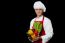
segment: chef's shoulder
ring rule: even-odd
[[[44,17],[44,21],[47,22],[51,22],[50,18]]]
[[[33,18],[30,22],[30,23],[35,21],[35,18]]]

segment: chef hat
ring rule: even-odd
[[[33,6],[34,9],[40,8],[43,9],[44,12],[46,12],[46,8],[42,2],[40,1],[36,1]]]

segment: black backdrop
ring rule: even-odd
[[[26,0],[28,1],[24,0],[23,1],[19,2],[21,1],[15,1],[14,7],[15,6],[17,6],[13,9],[15,9],[16,16],[15,14],[16,20],[16,31],[15,29],[16,33],[16,43],[31,43],[28,39],[26,33],[29,28],[30,23],[31,19],[35,17],[36,16],[34,11],[33,6],[34,2],[38,0],[28,0],[30,1]],[[58,38],[57,35],[58,35],[57,32],[58,34],[57,29],[57,18],[58,20],[57,16],[56,11],[54,12],[55,9],[53,8],[55,7],[52,0],[51,2],[48,0],[39,0],[42,1],[44,3],[47,9],[46,13],[44,15],[49,18],[51,19],[54,31],[54,35],[53,38],[48,42],[51,43],[56,43],[60,42],[56,39]],[[53,4],[53,5],[52,6],[52,4]]]

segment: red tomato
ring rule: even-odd
[[[37,37],[38,34],[38,31],[36,30],[35,29],[34,33]]]

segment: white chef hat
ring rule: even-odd
[[[33,6],[34,9],[40,8],[43,9],[44,12],[46,12],[46,8],[42,2],[40,1],[36,1]]]

